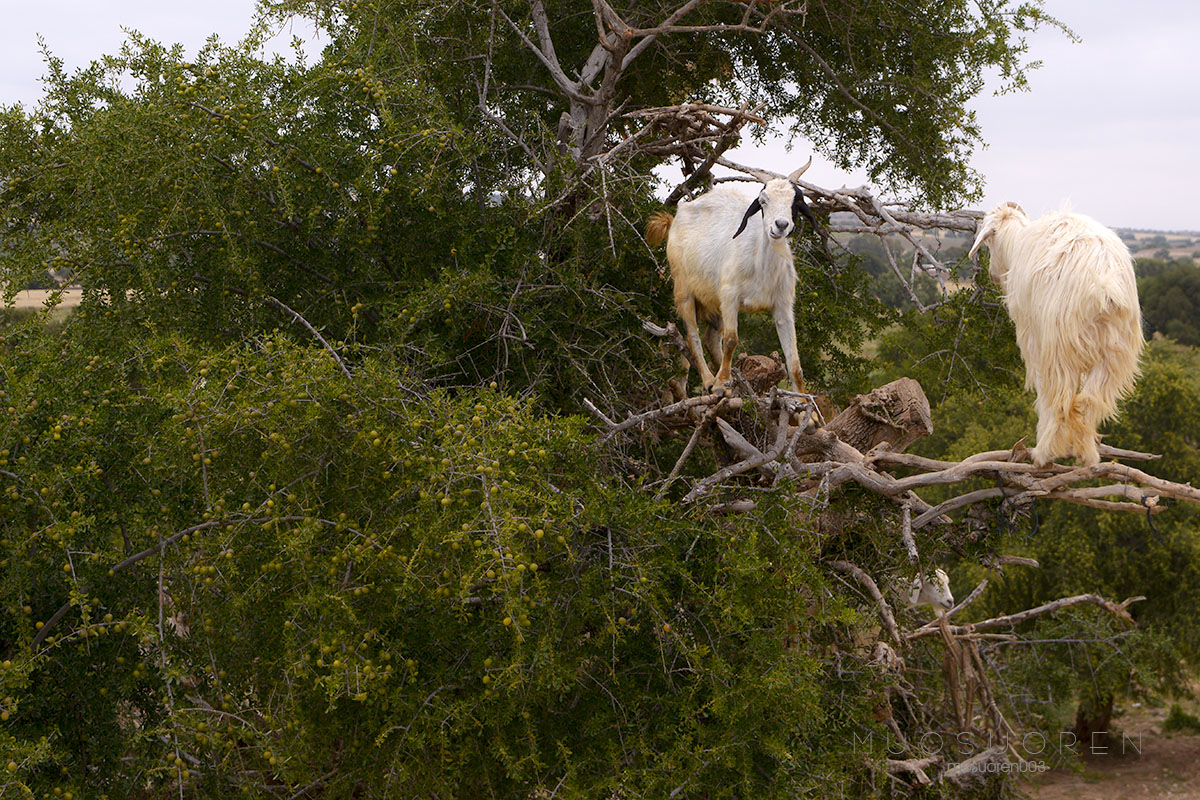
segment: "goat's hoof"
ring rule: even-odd
[[[1031,461],[1033,466],[1040,469],[1053,465],[1055,463],[1054,458],[1041,453],[1036,447],[1031,452]]]

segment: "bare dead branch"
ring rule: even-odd
[[[978,453],[959,462],[941,461],[895,451],[931,431],[928,419],[919,413],[923,394],[914,381],[902,393],[901,380],[863,396],[875,398],[868,403],[860,398],[861,413],[849,416],[846,411],[820,429],[808,427],[816,406],[812,397],[773,390],[769,399],[759,395],[744,381],[731,384],[738,397],[714,394],[693,397],[637,413],[615,423],[588,402],[587,407],[601,420],[605,440],[634,428],[694,429],[708,420],[715,424],[721,438],[741,459],[698,482],[684,499],[690,504],[720,486],[752,473],[770,481],[791,480],[799,493],[833,493],[848,484],[857,485],[911,510],[911,531],[951,521],[954,512],[985,501],[1000,499],[1008,512],[1021,511],[1036,498],[1082,504],[1110,510],[1160,513],[1164,496],[1200,504],[1200,489],[1158,478],[1124,464],[1109,461],[1088,468],[1053,464],[1040,468],[1028,462],[1029,452],[1020,441],[1011,449]],[[922,488],[951,485],[982,479],[995,485],[972,490],[932,506],[917,494]],[[781,417],[798,413],[805,421],[798,425],[782,424],[769,433],[758,420]],[[1103,456],[1147,460],[1155,456],[1101,445]],[[646,323],[644,328],[655,335],[678,337],[673,327]],[[766,439],[776,442],[767,452],[752,443]],[[866,454],[843,440],[844,436],[870,449]],[[901,467],[914,473],[897,477],[891,471]],[[758,415],[738,414],[744,407],[757,409]],[[1098,479],[1108,482],[1101,485],[1085,485]],[[901,539],[908,530],[902,523]]]
[[[766,460],[764,454],[724,419],[717,418],[716,422],[721,435],[726,444],[743,459],[761,458],[765,462],[756,468],[767,477],[774,478],[778,472],[774,464]]]
[[[615,424],[606,431],[606,436],[610,436],[628,429],[643,425],[660,419],[669,418],[689,409],[703,407],[710,407],[724,400],[728,400],[727,407],[731,410],[741,409],[741,398],[727,398],[723,395],[715,394],[710,394],[686,399],[659,409],[652,410],[631,416],[622,422]]]
[[[930,308],[921,301],[911,283],[902,273],[897,264],[895,258],[887,241],[886,235],[879,234],[880,243],[890,268],[904,287],[910,298],[920,312],[924,313]]]
[[[590,411],[600,419],[603,423],[611,428],[617,425],[609,418],[597,407],[593,404],[591,400],[585,397],[582,404]]]
[[[523,43],[547,69],[555,83],[570,99],[581,102],[587,99],[580,91],[580,87],[565,74],[557,58],[549,31],[546,13],[541,0],[535,0],[532,9],[532,15],[541,45],[535,44],[525,33],[503,10],[497,3],[492,4],[494,11],[500,15],[512,30],[516,33]]]
[[[967,785],[974,781],[985,780],[989,774],[994,774],[997,766],[1002,766],[1008,764],[1007,753],[1007,748],[1003,746],[996,746],[987,749],[947,769],[941,776],[941,781],[961,786]]]
[[[353,382],[353,376],[341,358],[324,337],[301,315],[273,296],[268,296],[264,299],[271,304],[284,311],[301,324],[312,334],[331,355],[344,375],[349,381]]]
[[[1126,610],[1128,605],[1146,599],[1140,596],[1130,598],[1118,604],[1095,594],[1085,594],[1066,598],[1062,598],[1025,611],[960,626],[951,626],[947,629],[952,635],[959,636],[996,628],[1013,627],[1034,618],[1072,606],[1082,604],[1090,604],[1097,605],[1130,624],[1135,622]],[[938,633],[938,628],[922,627],[905,634],[905,639],[909,641]]]
[[[1008,565],[1028,566],[1039,569],[1040,565],[1037,560],[1030,558],[1008,555],[999,555],[994,558],[995,564],[999,566]]]
[[[965,608],[975,601],[981,595],[988,585],[988,581],[984,578],[966,598],[945,613],[946,618],[950,617],[954,614]]]
[[[891,759],[886,760],[886,771],[892,775],[907,774],[912,775],[915,782],[921,786],[927,786],[933,783],[924,770],[941,762],[942,758],[938,754],[918,759],[897,760]]]
[[[705,494],[713,487],[731,478],[775,460],[783,454],[788,432],[787,422],[789,414],[788,410],[784,409],[779,414],[775,444],[769,452],[748,458],[736,464],[723,468],[713,475],[699,481],[693,489],[684,497],[682,502],[686,504],[694,501]]]
[[[636,35],[644,37],[635,45],[629,51],[624,57],[620,65],[621,70],[626,69],[632,62],[664,33],[669,32],[676,23],[697,7],[708,0],[690,0],[670,14],[664,21],[654,28],[644,30],[636,34],[626,23],[624,33],[631,38]]]
[[[902,511],[900,537],[908,555],[910,562],[914,565],[919,565],[920,558],[917,546],[913,537],[912,524],[911,507],[909,503],[904,503],[902,507]]]
[[[706,412],[702,421],[696,428],[673,468],[655,496],[656,500],[661,499],[675,478],[695,447],[703,431],[724,406],[724,402],[719,402]]]
[[[738,500],[733,502],[718,504],[710,507],[709,512],[716,514],[745,513],[752,511],[757,507],[757,503],[751,500]]]
[[[1004,496],[1004,489],[996,487],[971,492],[945,501],[919,515],[913,522],[913,527],[918,529],[923,527],[928,523],[944,516],[949,512],[992,498]]]
[[[627,112],[626,116],[634,116],[655,118],[666,116],[685,116],[691,112],[703,112],[707,114],[719,114],[754,122],[760,125],[767,125],[766,120],[757,114],[766,106],[760,103],[753,111],[748,111],[746,106],[737,109],[705,103],[684,103],[679,105],[654,107]]]
[[[877,605],[880,617],[884,626],[897,645],[901,645],[904,641],[897,626],[893,612],[880,591],[877,584],[871,576],[855,565],[847,561],[841,560],[829,561],[831,567],[851,575],[860,583]]]
[[[541,159],[536,155],[531,147],[523,137],[513,131],[502,118],[491,112],[483,101],[481,100],[477,107],[484,116],[495,125],[528,156],[541,174],[549,174],[549,170]]]

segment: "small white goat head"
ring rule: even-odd
[[[763,188],[747,209],[739,227],[732,237],[736,239],[745,229],[751,217],[761,212],[764,233],[770,240],[780,240],[790,235],[795,228],[796,214],[802,214],[815,229],[817,224],[810,208],[805,201],[801,187],[795,183],[812,164],[811,156],[807,163],[784,178],[760,171],[752,173],[765,183]]]
[[[979,223],[975,240],[968,254],[968,258],[973,258],[982,245],[992,242],[997,231],[1010,224],[1017,224],[1023,227],[1029,224],[1029,217],[1017,203],[1009,201],[1002,204],[987,213]],[[989,267],[989,276],[1003,289],[1008,268],[1007,259],[997,258],[993,255]]]
[[[922,605],[928,605],[932,607],[937,615],[941,616],[947,611],[954,607],[954,598],[951,591],[947,574],[940,568],[935,570],[931,581],[919,575],[911,580],[907,603],[911,607],[916,607]]]

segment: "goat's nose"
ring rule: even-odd
[[[776,219],[774,222],[774,227],[777,232],[782,233],[787,230],[790,224],[790,221],[783,219]]]

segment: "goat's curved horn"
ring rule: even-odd
[[[968,254],[968,258],[973,258],[978,250],[995,234],[997,227],[996,218],[994,214],[987,214],[977,225],[977,233],[973,244]]]
[[[761,182],[765,184],[780,177],[780,176],[775,173],[749,168],[746,171]]]
[[[788,180],[794,182],[798,180],[808,169],[811,165],[813,159],[811,155],[807,163],[793,172],[788,176]]]

